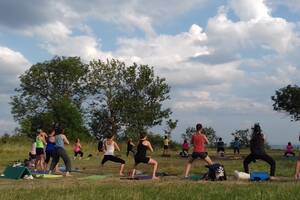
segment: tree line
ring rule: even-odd
[[[141,65],[133,64],[127,67],[125,63],[114,59],[104,61],[98,60],[94,60],[87,64],[83,63],[79,57],[54,57],[53,59],[32,65],[25,73],[20,76],[20,86],[16,90],[16,95],[11,97],[11,112],[15,120],[19,122],[20,126],[20,132],[30,137],[40,128],[47,130],[51,129],[55,124],[59,124],[65,128],[70,138],[86,138],[91,136],[98,137],[108,133],[136,138],[140,131],[148,129],[157,125],[161,125],[165,121],[169,128],[165,131],[170,133],[176,127],[177,121],[171,119],[171,109],[163,107],[163,102],[170,99],[170,87],[167,83],[165,78],[161,78],[155,74],[153,68],[146,65]]]

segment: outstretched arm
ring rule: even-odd
[[[66,136],[64,134],[63,139],[63,140],[65,144],[69,144],[69,142]]]
[[[150,151],[153,152],[153,150],[152,146],[150,142],[147,142],[147,145]]]
[[[209,144],[209,142],[208,138],[204,135],[204,139],[206,144]]]
[[[114,145],[117,150],[120,151],[120,149],[117,143],[115,142],[114,141]]]

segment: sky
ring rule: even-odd
[[[0,133],[11,132],[17,125],[10,113],[10,97],[15,94],[14,90],[19,84],[18,76],[26,71],[33,64],[51,59],[54,55],[65,56],[79,56],[86,62],[97,59],[117,58],[129,65],[134,62],[153,66],[157,75],[166,78],[171,88],[171,99],[163,105],[172,109],[173,113],[172,118],[179,120],[178,126],[172,135],[173,139],[178,140],[187,127],[193,126],[197,123],[213,127],[218,135],[228,142],[232,140],[231,133],[238,129],[251,128],[255,122],[259,122],[270,144],[285,144],[289,141],[296,143],[300,130],[300,122],[291,122],[288,114],[273,111],[271,97],[276,90],[290,84],[300,84],[300,0],[180,0],[92,0],[88,1],[82,0],[0,0]],[[163,126],[154,130],[162,133]]]

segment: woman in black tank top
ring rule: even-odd
[[[147,140],[147,136],[146,133],[142,133],[140,136],[140,141],[137,147],[137,152],[135,156],[135,163],[134,168],[132,172],[132,178],[134,178],[136,169],[136,167],[139,163],[143,163],[151,165],[153,165],[153,170],[152,179],[158,179],[158,177],[156,177],[156,173],[158,164],[157,161],[151,158],[146,156],[147,149],[149,149],[152,153],[153,151],[153,149],[150,142]]]

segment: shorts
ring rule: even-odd
[[[219,147],[218,149],[217,147],[217,152],[221,152],[219,151],[225,152],[225,151],[224,147]]]
[[[104,155],[103,159],[101,163],[103,165],[105,162],[110,161],[118,163],[125,164],[125,161],[122,159],[112,155]]]
[[[191,156],[191,158],[190,162],[192,162],[196,159],[198,158],[203,159],[205,159],[208,155],[208,153],[206,152],[193,152]]]
[[[135,157],[135,163],[136,165],[140,163],[143,163],[148,164],[150,160],[150,157]]]
[[[44,149],[42,148],[36,148],[36,154],[37,156],[42,155],[44,155]]]
[[[164,148],[165,150],[169,148],[169,146],[168,145],[164,145]]]

